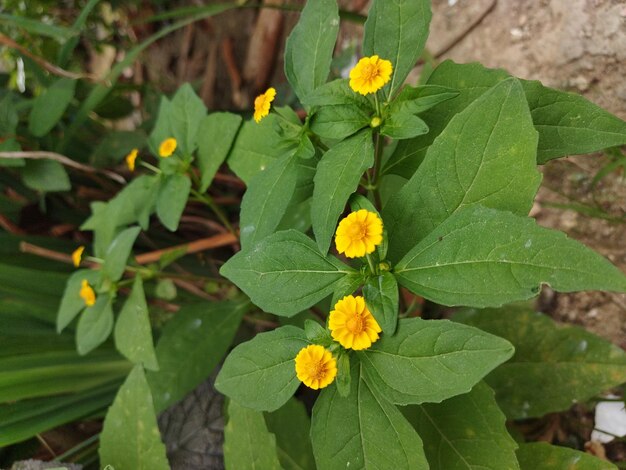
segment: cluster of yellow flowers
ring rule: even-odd
[[[359,350],[367,349],[379,339],[379,334],[382,330],[366,305],[364,297],[348,295],[339,300],[335,305],[329,316],[328,325],[332,338],[346,349]],[[343,253],[348,257],[362,257],[373,252],[376,246],[382,242],[383,225],[381,220],[376,213],[364,209],[351,213],[340,222],[336,232],[335,241],[338,252]],[[337,362],[331,351],[320,345],[309,345],[301,350],[295,358],[296,374],[299,380],[312,389],[324,388],[333,382],[337,374]]]
[[[161,142],[159,149],[159,156],[163,158],[171,157],[175,151],[177,147],[177,141],[174,137],[170,137]],[[138,156],[139,149],[133,148],[125,158],[125,161],[129,170],[134,173],[135,168],[136,160]]]
[[[79,295],[83,300],[88,308],[94,305],[96,300],[96,295],[94,290],[89,283],[87,279],[83,279],[81,282],[81,287],[79,293]],[[72,252],[71,257],[74,266],[79,267],[82,261],[82,256],[85,250],[85,246],[80,246]]]
[[[389,82],[393,69],[392,63],[389,60],[381,59],[376,55],[369,57],[363,57],[350,72],[350,78],[349,85],[353,91],[365,95],[376,92]],[[271,104],[275,98],[276,94],[276,90],[270,87],[267,91],[257,96],[254,102],[254,112],[253,119],[258,123],[269,114]]]

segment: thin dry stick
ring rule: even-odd
[[[79,74],[67,71],[53,64],[34,54],[5,35],[0,32],[0,43],[8,47],[16,50],[28,57],[50,73],[54,75],[72,79],[87,79],[96,82],[102,82],[94,76],[89,74]]]
[[[125,184],[126,180],[120,175],[108,170],[94,168],[77,162],[63,155],[54,152],[42,151],[14,151],[6,152],[0,152],[0,158],[19,159],[19,158],[32,159],[47,159],[52,160],[73,168],[89,173],[100,173],[121,184]]]
[[[185,254],[189,254],[216,248],[230,245],[239,242],[236,236],[230,233],[223,233],[214,236],[194,241],[187,244],[183,244],[161,250],[158,250],[140,255],[135,258],[138,263],[143,265],[157,261],[166,253],[185,249]]]

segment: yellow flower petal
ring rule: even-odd
[[[336,361],[330,351],[319,345],[310,345],[300,350],[295,359],[295,364],[296,374],[299,380],[312,389],[318,389],[323,388],[332,383],[337,374],[337,366]]]
[[[159,149],[159,153],[160,157],[167,158],[173,154],[177,147],[177,140],[172,137],[166,139],[160,144]]]
[[[373,252],[383,239],[383,226],[382,221],[376,213],[362,209],[358,211],[353,212],[339,222],[335,236],[335,242],[336,248],[339,253],[344,253],[347,258],[361,257]]]
[[[125,158],[126,163],[130,171],[133,172],[135,169],[135,162],[138,155],[138,148],[137,150],[136,148],[131,150],[131,151]]]
[[[268,115],[270,110],[271,104],[274,99],[276,95],[276,90],[273,88],[269,88],[266,92],[256,97],[254,103],[254,120],[258,123],[264,117]]]
[[[80,265],[82,257],[83,251],[84,253],[85,247],[83,246],[79,246],[76,250],[75,249],[71,255],[71,256],[73,263],[74,266],[77,267]]]
[[[81,283],[81,288],[79,293],[80,297],[84,300],[86,307],[90,307],[94,305],[96,300],[96,296],[94,290],[89,284],[87,280],[83,279]]]
[[[350,72],[350,79],[349,84],[352,90],[364,95],[378,91],[390,80],[393,69],[391,62],[387,60],[381,59],[376,55],[362,58]]]
[[[362,296],[358,296],[354,297],[350,295],[338,301],[335,305],[334,310],[330,312],[329,321],[329,327],[333,339],[339,342],[344,348],[349,349],[360,350],[369,348],[373,343],[379,339],[379,334],[382,330],[368,309]]]

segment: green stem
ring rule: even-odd
[[[198,201],[203,203],[207,205],[215,214],[226,228],[230,232],[234,235],[236,235],[236,233],[230,222],[220,207],[216,205],[212,199],[208,196],[201,193],[194,189],[190,189],[192,194]]]
[[[157,174],[160,174],[161,172],[162,171],[158,168],[148,163],[143,161],[139,161],[139,164],[144,167],[151,170],[152,171]]]
[[[371,183],[373,187],[373,192],[376,206],[379,211],[382,210],[382,201],[380,195],[379,186],[381,173],[382,157],[383,144],[384,138],[378,133],[376,134],[375,151],[375,160]]]

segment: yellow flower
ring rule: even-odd
[[[295,366],[297,377],[301,381],[307,386],[316,390],[327,386],[332,383],[337,374],[337,363],[330,351],[319,345],[310,345],[300,350],[295,359]]]
[[[84,301],[86,306],[90,307],[94,305],[96,300],[96,295],[93,289],[89,284],[87,280],[83,279],[81,283],[80,296]]]
[[[131,151],[125,158],[126,163],[130,171],[133,172],[135,169],[135,162],[138,155],[138,149],[135,148],[131,150]],[[161,148],[161,150],[163,145],[162,143]]]
[[[71,256],[74,266],[77,267],[80,265],[82,257],[85,248],[84,246],[80,246],[75,250],[74,250]]]
[[[351,213],[340,222],[336,231],[335,238],[336,249],[340,254],[345,252],[345,256],[349,258],[362,257],[373,252],[376,246],[382,242],[383,238],[383,226],[382,221],[376,213],[363,209]]]
[[[387,60],[381,59],[376,55],[362,58],[350,72],[350,80],[349,84],[353,91],[365,95],[369,93],[373,93],[382,88],[390,79],[393,70],[392,63]]]
[[[338,301],[335,305],[334,310],[330,312],[329,321],[329,327],[332,337],[341,344],[344,348],[358,350],[367,349],[378,339],[381,329],[377,322],[368,309],[362,296],[355,296],[349,295]]]
[[[256,97],[254,103],[254,120],[258,123],[261,119],[269,114],[271,104],[274,99],[276,95],[276,90],[273,88],[269,88],[266,92]]]
[[[159,149],[159,156],[165,158],[171,156],[177,148],[177,142],[175,138],[170,137],[166,139],[160,144]]]

